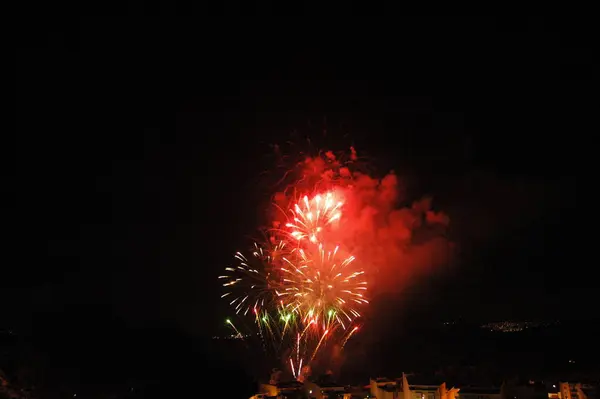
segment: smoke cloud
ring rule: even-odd
[[[354,255],[368,274],[372,285],[368,296],[400,291],[414,279],[433,272],[436,268],[449,263],[453,256],[453,244],[447,237],[450,220],[449,215],[434,209],[432,196],[410,201],[400,177],[393,171],[379,178],[366,173],[367,165],[359,159],[355,150],[351,147],[350,154],[337,155],[329,151],[314,157],[307,157],[297,164],[295,169],[288,172],[288,178],[293,180],[283,190],[275,195],[274,200],[280,210],[274,218],[276,226],[286,222],[285,215],[291,203],[306,195],[311,196],[320,192],[331,191],[343,201],[343,224],[333,222],[323,234],[327,242],[335,242],[341,249]]]

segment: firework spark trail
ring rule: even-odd
[[[346,337],[343,341],[341,346],[343,349],[347,342],[354,333],[358,330],[358,326],[355,326]]]
[[[310,359],[311,363],[313,361],[323,341],[329,332],[329,330],[325,330],[315,349]]]
[[[294,360],[290,358],[290,367],[291,365],[292,375],[295,377],[293,378],[297,378],[294,367],[293,361]]]
[[[296,356],[298,363],[300,360],[300,339],[301,337],[299,332],[297,336],[296,352]]]
[[[233,328],[236,333],[236,334],[238,337],[242,337],[242,334],[240,332],[231,321],[232,320],[228,319],[227,318],[226,323],[229,325]]]

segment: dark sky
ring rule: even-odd
[[[4,323],[36,331],[62,331],[84,321],[80,329],[92,334],[104,321],[135,327],[163,324],[203,337],[219,329],[225,315],[217,306],[219,289],[215,276],[262,219],[264,206],[271,193],[260,183],[261,173],[270,168],[270,144],[329,134],[325,141],[342,149],[352,144],[369,154],[380,169],[391,169],[410,180],[415,192],[434,194],[437,207],[451,214],[453,237],[461,248],[461,259],[451,271],[413,288],[429,296],[419,310],[422,316],[494,320],[507,318],[598,317],[598,310],[588,305],[594,299],[593,259],[583,243],[594,231],[580,226],[588,211],[577,211],[576,176],[584,166],[592,136],[593,92],[592,33],[585,22],[542,18],[504,19],[474,18],[403,18],[391,24],[373,21],[334,26],[309,27],[305,21],[266,28],[257,23],[210,26],[198,21],[79,19],[63,25],[42,25],[20,31],[16,65],[17,135],[6,215],[6,255],[0,279],[0,298]],[[408,307],[418,302],[407,294]]]

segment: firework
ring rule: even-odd
[[[303,363],[307,365],[313,361],[319,352],[328,342],[344,344],[358,329],[356,320],[361,317],[360,308],[369,302],[365,299],[367,284],[364,278],[364,271],[357,267],[354,256],[342,256],[338,246],[328,251],[323,244],[306,246],[308,248],[296,248],[287,255],[282,257],[281,266],[282,277],[275,292],[280,335],[281,340],[289,342],[293,349],[289,359],[290,369],[295,378],[299,378]]]
[[[234,257],[236,264],[225,268],[225,273],[217,278],[224,281],[222,285],[226,291],[221,297],[229,301],[229,305],[233,306],[236,314],[245,316],[249,314],[258,315],[261,309],[266,309],[270,306],[273,299],[273,294],[279,283],[277,270],[274,266],[279,253],[285,248],[285,242],[281,241],[268,249],[255,243],[249,257],[238,251]]]
[[[282,359],[287,364],[294,378],[301,380],[319,352],[332,343],[341,348],[358,329],[358,320],[361,316],[362,309],[368,302],[366,298],[367,284],[364,272],[353,255],[347,254],[338,246],[329,244],[327,232],[343,222],[342,212],[344,203],[339,187],[331,187],[328,191],[303,196],[291,205],[289,212],[285,213],[287,221],[281,228],[271,231],[272,236],[268,245],[256,245],[247,256],[240,252],[235,254],[236,264],[225,269],[226,273],[220,277],[226,290],[223,296],[233,308],[237,316],[252,316],[264,344],[269,339],[278,354],[285,354]],[[241,337],[242,335],[228,318],[227,324]]]
[[[361,316],[357,308],[369,302],[365,299],[367,284],[364,278],[364,271],[354,266],[355,260],[354,256],[340,256],[339,246],[327,251],[321,243],[315,249],[295,249],[290,257],[283,257],[281,270],[283,274],[282,286],[277,291],[284,309],[291,313],[297,314],[301,319],[302,325],[307,326],[312,323],[322,326],[322,330],[329,330],[340,327],[344,330],[357,318]]]
[[[339,246],[330,247],[320,242],[319,229],[341,217],[341,202],[334,203],[333,194],[327,193],[310,198],[304,197],[302,207],[296,203],[295,224],[288,224],[290,243],[282,239],[274,245],[262,246],[255,243],[252,252],[247,256],[238,251],[235,255],[236,265],[225,268],[226,274],[219,276],[226,291],[223,296],[235,310],[236,315],[253,317],[262,338],[270,338],[276,351],[280,351],[287,347],[292,351],[288,359],[290,370],[295,378],[301,378],[301,370],[313,361],[321,348],[330,340],[343,345],[357,330],[356,322],[361,315],[360,308],[368,303],[366,298],[367,284],[363,270],[358,266],[354,256],[342,253]],[[243,336],[229,318],[226,323],[233,328],[238,336]]]
[[[290,211],[291,215],[290,220],[286,225],[289,230],[289,235],[298,241],[307,240],[313,243],[317,243],[321,242],[321,234],[325,228],[341,218],[341,208],[343,204],[331,190],[323,194],[318,194],[311,198],[305,195],[302,200],[294,204]]]
[[[329,341],[344,344],[357,330],[356,322],[361,316],[361,307],[369,303],[366,298],[367,286],[363,270],[358,266],[354,256],[342,253],[339,246],[329,247],[323,243],[315,244],[310,240],[299,240],[304,244],[288,250],[295,242],[288,244],[285,240],[279,241],[275,245],[263,246],[256,244],[248,257],[240,252],[235,254],[236,264],[226,268],[226,274],[220,276],[226,291],[223,295],[239,316],[252,316],[262,339],[272,341],[274,350],[280,352],[287,346],[292,351],[288,360],[291,373],[298,379],[303,366],[311,363],[319,352]],[[302,223],[307,229],[318,227],[318,223],[326,223],[340,213],[339,206],[331,205],[332,198],[326,194],[305,200],[305,208],[301,210],[301,216],[315,224]],[[239,336],[243,336],[229,318],[226,322]],[[329,199],[330,205],[324,204],[316,198]],[[319,216],[312,219],[308,214],[312,210]],[[310,207],[311,202],[320,206],[314,209]],[[291,233],[286,236],[297,240]]]

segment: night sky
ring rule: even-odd
[[[106,338],[106,325],[116,325],[124,331],[142,331],[160,325],[197,338],[224,333],[225,308],[218,304],[220,289],[215,277],[264,220],[273,174],[272,144],[315,142],[339,151],[353,146],[373,159],[374,168],[383,174],[392,169],[407,182],[414,195],[432,194],[435,207],[451,217],[450,235],[460,249],[457,264],[420,279],[396,297],[399,306],[432,321],[460,318],[477,322],[509,319],[598,318],[593,251],[588,250],[594,227],[584,227],[595,207],[578,210],[576,176],[590,164],[594,91],[591,28],[585,22],[534,18],[512,19],[466,18],[401,18],[392,24],[363,21],[336,27],[284,21],[270,28],[257,23],[210,25],[197,21],[82,19],[62,25],[47,24],[20,30],[16,66],[17,133],[5,210],[5,259],[0,277],[1,323],[37,336],[67,336],[94,341]]]

